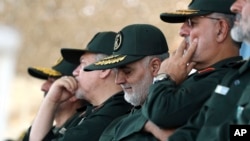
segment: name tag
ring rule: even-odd
[[[228,92],[230,88],[225,86],[219,85],[218,84],[215,90],[215,92],[222,95],[226,95]]]

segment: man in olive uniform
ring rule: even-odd
[[[239,100],[237,104],[234,108],[235,111],[231,112],[230,116],[232,112],[234,117],[231,121],[227,122],[224,121],[223,124],[220,129],[220,140],[235,140],[248,141],[249,139],[250,138],[244,136],[249,136],[249,130],[247,130],[247,133],[243,136],[237,136],[240,138],[236,138],[238,137],[233,135],[235,131],[233,131],[230,136],[230,125],[234,124],[243,125],[248,125],[249,127],[250,121],[250,82],[249,83],[250,75],[250,69],[249,65],[250,61],[249,58],[239,69],[238,73],[236,74],[229,74],[227,75],[234,79],[226,79],[225,77],[224,82],[229,85],[224,86],[224,88],[229,90],[227,91],[227,95],[232,97],[232,99],[236,97],[237,95],[237,99],[239,98]],[[231,31],[232,38],[236,41],[241,41],[250,44],[250,26],[249,28],[250,22],[250,1],[248,0],[236,0],[231,7],[231,11],[237,14],[237,16],[234,27]],[[230,105],[236,104],[234,103],[230,101],[228,102],[228,98],[224,98],[222,102],[226,103],[230,102]]]
[[[231,67],[215,78],[212,79],[218,79],[217,83],[214,83],[214,89],[209,90],[209,94],[212,90],[211,96],[204,104],[197,113],[193,114],[186,124],[176,131],[170,137],[167,131],[165,141],[167,137],[169,141],[224,141],[229,131],[225,130],[222,130],[233,117],[236,110],[236,104],[241,94],[242,88],[249,82],[249,77],[246,77],[245,73],[238,69],[244,61],[238,61],[234,63],[228,60],[226,64],[222,65],[221,68],[225,67],[229,63]],[[233,14],[230,11],[230,6],[233,4],[234,0],[193,0],[190,4],[188,10],[180,10],[175,13],[165,13],[161,14],[162,20],[172,23],[173,22],[183,22],[189,26],[190,39],[197,38],[198,42],[202,42],[207,44],[197,44],[197,48],[192,57],[191,56],[191,61],[195,63],[194,68],[201,63],[193,58],[199,55],[201,58],[205,56],[211,55],[211,61],[221,57],[222,62],[231,57],[239,55],[238,46],[234,44],[230,36],[230,30],[233,26],[232,19],[228,18]],[[207,84],[196,84],[193,86],[200,91],[197,95],[204,95],[208,90],[206,87]],[[149,118],[160,126],[160,125],[167,126],[166,122],[160,121],[159,118],[155,118],[150,117],[150,111],[157,112],[149,109],[152,104],[147,106]],[[173,73],[173,70],[166,73],[168,73],[173,80],[182,80],[182,77],[178,77],[178,73]],[[164,109],[163,105],[158,105],[159,100],[155,100],[156,106],[161,106],[160,110]],[[189,101],[192,102],[196,99],[192,94]],[[200,47],[203,47],[204,52],[197,52]],[[231,56],[226,57],[225,54],[227,52],[231,53]],[[169,121],[164,113],[162,120],[165,116],[165,121]],[[164,99],[164,96],[159,95],[159,99]],[[243,75],[242,79],[238,79],[239,75]],[[183,113],[183,109],[175,112]],[[167,109],[172,108],[169,103],[170,107],[165,106]],[[168,87],[161,91],[167,91]],[[202,39],[202,35],[207,38]],[[160,87],[155,87],[155,89],[160,89]],[[219,37],[223,34],[223,38]],[[173,118],[176,118],[173,113]],[[183,106],[189,106],[188,104]],[[171,68],[166,68],[167,70]]]
[[[232,36],[234,40],[239,41],[243,41],[249,44],[250,44],[250,1],[238,0],[236,0],[234,4],[231,7],[231,11],[236,13],[239,18],[236,19],[236,22],[232,30]],[[241,88],[244,89],[243,93],[239,101],[237,109],[237,112],[235,116],[236,120],[235,120],[237,124],[250,124],[250,95],[249,90],[250,92],[250,85],[249,81],[246,87],[247,88]],[[249,59],[240,70],[240,71],[245,72],[249,71]],[[240,79],[242,79],[243,76],[240,76]],[[250,73],[248,73],[248,79],[250,74]]]
[[[47,96],[46,95],[54,81],[59,78],[63,76],[72,76],[73,69],[74,70],[77,66],[77,65],[69,63],[60,57],[56,62],[56,64],[50,68],[46,67],[30,67],[27,69],[29,74],[35,78],[41,79],[45,81],[41,86],[41,90],[44,92],[44,96]],[[76,99],[72,101],[66,101],[62,103],[56,112],[54,120],[55,124],[52,128],[53,132],[54,132],[55,136],[60,136],[60,131],[63,130],[69,126],[77,117],[79,113],[78,110],[82,111],[83,110],[85,105],[86,105],[86,101],[78,99]],[[18,139],[19,140],[28,141],[29,139],[29,134],[30,128],[25,134]]]
[[[152,135],[145,132],[141,132],[141,130],[146,121],[146,119],[142,116],[141,111],[141,107],[145,101],[149,92],[148,91],[149,87],[152,83],[153,77],[157,75],[161,63],[164,59],[168,57],[168,48],[166,40],[163,33],[156,27],[152,25],[146,24],[133,24],[125,27],[118,33],[116,37],[116,41],[114,47],[113,55],[107,57],[91,65],[84,68],[84,70],[103,70],[113,68],[116,72],[116,76],[115,83],[121,86],[125,93],[124,97],[126,101],[132,104],[134,108],[129,114],[124,116],[117,119],[108,126],[103,133],[100,139],[101,141],[122,140],[128,140],[132,137],[132,140],[136,140],[141,139],[144,141],[149,141],[156,140]]]
[[[116,34],[115,32],[99,32],[92,39],[84,50],[76,49],[62,49],[61,52],[63,57],[66,61],[79,65],[73,72],[74,77],[63,77],[54,82],[42,104],[32,126],[30,137],[31,140],[51,140],[56,138],[50,130],[51,125],[53,120],[55,111],[58,109],[58,104],[66,100],[74,98],[75,96],[80,99],[84,99],[90,103],[87,107],[86,111],[81,114],[76,122],[72,123],[68,128],[64,130],[61,137],[55,140],[70,140],[75,141],[80,140],[97,141],[99,137],[108,124],[114,119],[130,111],[131,105],[123,99],[123,93],[121,87],[115,84],[115,72],[110,69],[100,71],[86,72],[82,69],[87,65],[88,65],[111,54],[113,50],[113,46]]]

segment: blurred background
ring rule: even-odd
[[[93,36],[100,31],[118,31],[126,25],[138,23],[146,23],[155,25],[163,31],[167,39],[170,48],[170,52],[174,50],[178,46],[181,39],[178,34],[180,24],[170,24],[162,22],[159,17],[160,13],[168,11],[174,11],[181,8],[186,8],[190,0],[135,0],[0,0],[0,75],[1,79],[0,96],[0,126],[0,140],[9,139],[16,140],[20,134],[29,127],[36,113],[43,98],[43,93],[39,90],[43,81],[32,77],[27,74],[27,68],[30,66],[37,66],[48,67],[52,66],[60,55],[60,48],[84,48]]]

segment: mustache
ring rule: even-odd
[[[190,42],[190,37],[188,36],[189,37],[185,37],[185,42],[189,44]]]
[[[236,14],[235,19],[236,21],[240,21],[242,17],[241,14]]]

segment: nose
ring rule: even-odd
[[[123,73],[121,71],[117,70],[116,73],[115,83],[119,85],[122,84],[126,83],[125,82],[125,77]]]
[[[42,91],[46,93],[48,92],[52,84],[53,83],[48,80],[47,80],[42,84],[41,89]]]
[[[72,71],[73,76],[78,76],[81,68],[81,65],[77,65],[79,66],[75,68],[73,72]]]
[[[179,35],[182,37],[186,37],[190,35],[190,31],[191,29],[188,24],[187,22],[184,22],[180,28]]]
[[[242,9],[243,1],[244,0],[236,0],[232,5],[230,8],[230,10],[234,13],[240,13],[241,9]]]

